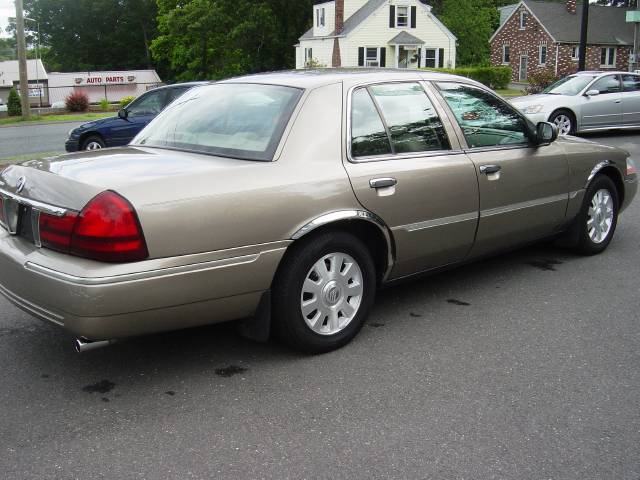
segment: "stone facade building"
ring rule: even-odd
[[[491,49],[491,64],[495,66],[505,65],[512,67],[512,81],[526,81],[529,75],[540,70],[548,70],[557,76],[564,76],[576,72],[578,67],[581,17],[581,5],[577,5],[575,0],[568,0],[564,3],[560,2],[522,0],[517,4],[504,7],[501,12],[501,25],[490,39]],[[586,70],[629,70],[629,58],[633,48],[633,24],[625,22],[627,9],[621,8],[590,5],[586,65]]]

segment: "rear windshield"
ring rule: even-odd
[[[561,79],[551,85],[543,90],[541,93],[563,95],[576,95],[582,91],[596,76],[586,75],[577,75],[575,76],[569,76]]]
[[[249,160],[271,161],[287,124],[296,105],[302,94],[302,90],[296,88],[272,85],[221,83],[194,89],[181,97],[159,116],[134,139],[132,144],[136,145],[176,149]]]

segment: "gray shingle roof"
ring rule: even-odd
[[[402,31],[388,42],[391,45],[420,45],[426,43],[418,38],[412,35],[405,31]]]
[[[590,5],[588,39],[588,44],[602,44],[633,45],[633,24],[626,23],[626,13],[628,9],[616,7]],[[557,41],[571,43],[580,41],[581,5],[578,5],[578,12],[574,14],[569,13],[564,2],[551,2],[524,0],[524,2],[549,32]]]
[[[344,29],[341,35],[347,35],[352,31],[388,0],[370,0],[344,22]],[[300,40],[315,38],[313,35],[313,27],[300,37]],[[336,35],[335,30],[329,35],[332,36]]]

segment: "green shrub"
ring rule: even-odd
[[[535,72],[528,75],[528,80],[529,84],[526,88],[527,93],[531,94],[535,94],[540,93],[547,87],[556,82],[559,78],[552,70],[546,69],[544,70],[539,70]]]
[[[121,99],[119,103],[120,108],[123,109],[131,103],[136,97],[134,96],[126,96]]]
[[[86,112],[89,107],[89,99],[87,94],[83,92],[79,91],[75,91],[66,97],[65,102],[66,109],[71,112]]]
[[[110,109],[110,105],[109,101],[105,98],[104,98],[100,100],[100,106],[101,110],[105,111],[109,111]]]
[[[8,115],[11,116],[21,116],[22,112],[20,98],[15,88],[11,88],[9,92],[7,107]]]
[[[503,89],[507,87],[511,80],[511,76],[512,72],[510,67],[499,67],[481,66],[479,67],[465,67],[453,69],[428,69],[431,70],[463,76],[475,80],[493,89]]]

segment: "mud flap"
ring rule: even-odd
[[[241,321],[238,325],[238,333],[245,338],[259,342],[265,342],[270,338],[271,318],[271,291],[269,290],[263,294],[253,317]]]

